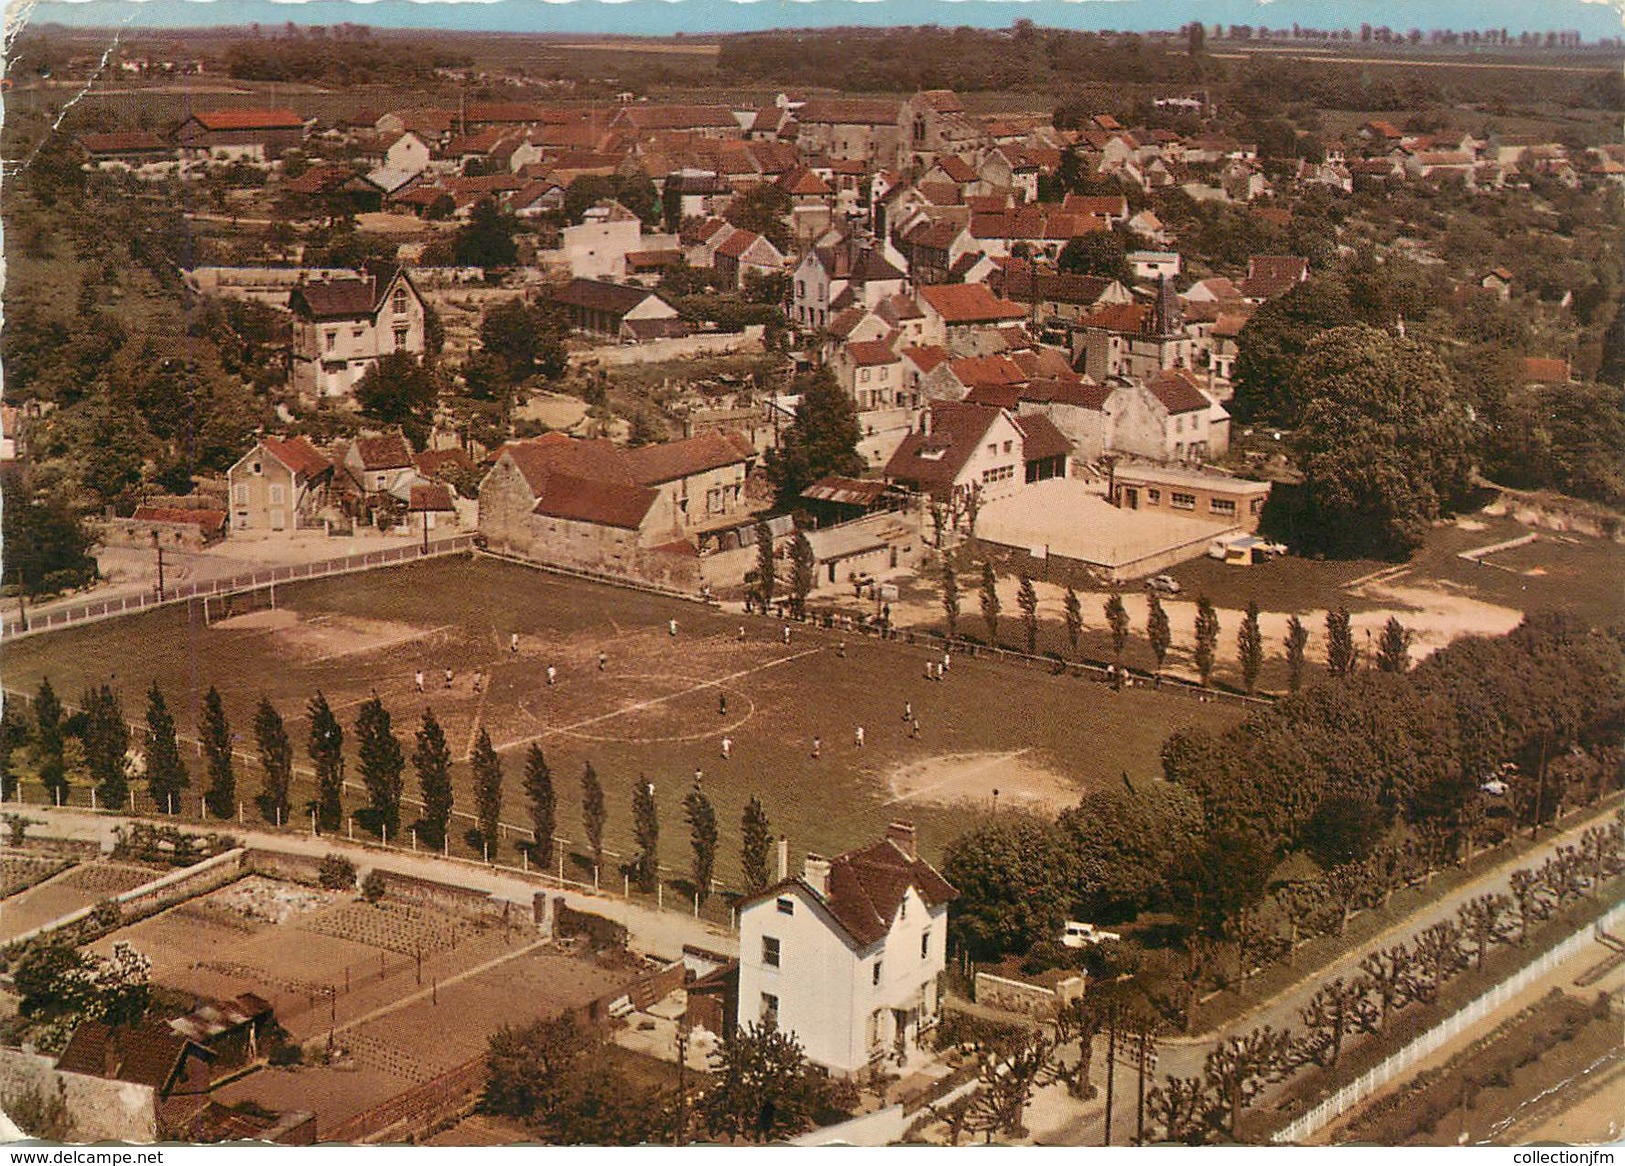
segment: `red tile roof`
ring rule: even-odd
[[[159,1022],[144,1021],[137,1025],[112,1029],[101,1021],[85,1020],[76,1027],[56,1066],[58,1070],[149,1086],[161,1092],[169,1087],[178,1073],[188,1050],[205,1051]]]
[[[916,100],[938,113],[961,113],[965,111],[965,105],[951,89],[925,90],[916,95]]]
[[[579,440],[555,431],[535,439],[507,443],[496,451],[496,460],[507,455],[525,479],[533,494],[539,495],[549,476],[558,473],[599,481],[633,484],[630,472],[624,464],[619,447],[604,439]]]
[[[898,125],[900,115],[900,104],[893,101],[874,99],[812,99],[805,103],[796,114],[797,120],[803,125],[815,123],[838,125]]]
[[[657,491],[649,488],[613,482],[589,480],[562,473],[549,474],[532,512],[538,515],[634,530],[639,528],[659,496]]]
[[[320,164],[311,167],[298,177],[285,183],[283,189],[289,193],[303,195],[318,195],[327,193],[347,182],[355,176],[354,172],[343,166]]]
[[[948,154],[936,158],[935,166],[953,182],[961,184],[975,182],[977,175],[975,169],[964,159],[956,155]]]
[[[885,473],[888,478],[908,484],[940,496],[950,490],[962,469],[980,446],[984,436],[1000,415],[999,409],[965,402],[934,402],[928,413],[929,432],[914,432],[905,437],[886,466]]]
[[[743,434],[714,432],[675,441],[645,446],[625,452],[625,457],[634,481],[645,486],[652,486],[750,460],[755,456],[755,448]]]
[[[260,443],[267,453],[292,471],[296,477],[310,478],[322,474],[332,467],[327,457],[322,454],[302,435],[290,438],[265,437]]]
[[[947,349],[934,345],[909,346],[901,350],[900,355],[914,363],[923,375],[928,373],[948,359],[950,355]]]
[[[1026,382],[1028,377],[1015,361],[1005,355],[987,355],[950,360],[949,366],[958,380],[967,387],[978,385],[1014,385]]]
[[[866,946],[886,936],[910,887],[930,906],[947,903],[958,894],[935,869],[921,859],[910,857],[888,838],[866,847],[837,857],[831,861],[828,882],[829,891],[823,902],[841,926],[860,946]]]
[[[718,255],[736,259],[741,258],[747,250],[763,237],[754,232],[741,228],[732,233],[717,250]]]
[[[853,364],[860,367],[886,365],[899,363],[901,359],[885,341],[875,340],[849,343],[846,347],[847,356]]]
[[[1023,435],[1023,456],[1025,463],[1070,455],[1073,445],[1043,413],[1033,413],[1025,415],[1016,415],[1013,419]]]
[[[1180,369],[1165,370],[1149,381],[1147,387],[1172,415],[1205,410],[1211,408],[1211,401],[1199,390],[1190,372]]]
[[[300,314],[300,304],[304,305],[312,319],[352,318],[372,315],[376,303],[374,281],[368,278],[309,282],[298,285],[290,297],[290,307],[296,314]]]
[[[1026,308],[995,296],[986,286],[979,284],[926,285],[918,290],[918,296],[950,325],[1021,319],[1027,314]]]
[[[81,147],[91,154],[108,154],[173,152],[174,147],[166,143],[154,133],[142,131],[129,132],[93,133],[81,135],[77,140]]]
[[[363,470],[372,471],[412,467],[413,459],[411,448],[400,433],[391,433],[382,435],[361,437],[356,440],[352,447],[358,455]]]
[[[778,184],[790,194],[819,197],[830,195],[834,192],[827,183],[810,169],[799,168],[787,172],[778,179]]]
[[[1112,390],[1111,386],[1097,384],[1075,376],[1068,378],[1043,378],[1035,379],[1019,391],[1020,400],[1040,404],[1066,405],[1096,411],[1103,410],[1107,398]]]
[[[455,508],[449,486],[438,483],[423,485],[414,485],[410,486],[408,511],[413,513],[424,512],[454,512]]]
[[[1146,304],[1131,303],[1104,305],[1078,321],[1083,326],[1124,333],[1143,333],[1153,313],[1153,306]]]

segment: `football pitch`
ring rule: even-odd
[[[677,879],[689,869],[690,842],[680,803],[698,773],[721,826],[716,877],[737,887],[740,820],[746,800],[756,795],[793,855],[838,853],[876,837],[893,817],[915,821],[925,856],[936,860],[953,836],[998,811],[1062,808],[1101,783],[1156,778],[1163,738],[1179,726],[1227,726],[1240,716],[1237,708],[1143,687],[1115,693],[1105,684],[956,655],[943,680],[928,680],[925,665],[941,652],[793,623],[735,614],[478,557],[427,562],[277,587],[276,608],[206,624],[201,604],[173,607],[12,642],[0,663],[7,692],[31,695],[47,674],[61,699],[75,703],[88,684],[109,682],[120,692],[128,721],[142,723],[148,686],[157,679],[184,738],[194,741],[203,698],[211,684],[220,690],[236,741],[238,795],[252,819],[260,777],[252,732],[253,711],[263,695],[281,711],[296,751],[295,812],[314,796],[307,751],[309,698],[321,690],[347,730],[346,813],[364,804],[353,754],[358,706],[377,692],[409,759],[425,707],[441,722],[454,757],[454,849],[463,851],[474,799],[467,757],[483,729],[504,760],[503,823],[529,828],[520,779],[528,747],[540,745],[553,774],[560,836],[571,853],[584,854],[580,778],[590,761],[606,791],[608,850],[631,853],[632,791],[638,782],[655,784],[662,865]],[[416,774],[407,765],[404,824],[418,814]],[[206,782],[200,757],[187,750],[194,796]]]

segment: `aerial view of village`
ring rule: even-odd
[[[1394,0],[964,4],[270,4],[44,0],[7,18],[0,140],[4,265],[0,424],[0,1140],[403,1145],[1496,1146],[1613,1143],[1625,1119],[1625,50],[1618,10],[1581,1],[1419,5]]]

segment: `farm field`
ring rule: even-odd
[[[157,679],[184,735],[192,735],[207,687],[218,685],[240,744],[239,797],[249,802],[260,781],[249,725],[262,693],[285,715],[299,765],[293,802],[301,808],[312,795],[305,749],[307,699],[321,689],[348,730],[360,704],[376,691],[390,710],[408,756],[423,708],[433,708],[453,749],[457,809],[472,809],[467,754],[484,728],[504,760],[503,822],[525,824],[519,779],[528,745],[539,743],[555,776],[560,836],[581,847],[580,776],[590,760],[607,792],[607,847],[628,852],[633,784],[652,780],[661,809],[663,862],[679,873],[687,866],[688,846],[679,803],[699,769],[722,829],[717,876],[726,886],[737,880],[738,825],[745,800],[756,794],[793,851],[837,852],[876,836],[893,816],[916,820],[927,857],[938,858],[952,836],[998,806],[1063,806],[1097,783],[1156,777],[1164,736],[1185,724],[1223,727],[1240,715],[1231,707],[1142,688],[1113,694],[1105,685],[959,657],[942,683],[924,679],[926,649],[852,639],[842,657],[839,634],[796,625],[786,645],[778,622],[752,618],[738,641],[739,618],[680,601],[595,585],[485,559],[434,562],[278,588],[278,608],[205,627],[200,609],[171,608],[11,644],[3,664],[7,690],[31,693],[45,674],[64,695],[109,679],[122,692],[128,719],[140,723],[148,684]],[[901,716],[905,700],[922,727],[916,740]],[[490,676],[483,693],[472,690],[476,668]],[[722,737],[732,739],[732,759],[721,758]],[[202,766],[192,757],[195,794]],[[420,668],[429,690],[415,691]],[[409,768],[408,797],[418,792]]]

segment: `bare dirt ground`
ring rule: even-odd
[[[378,620],[332,613],[305,615],[295,609],[283,608],[250,613],[217,622],[214,627],[268,632],[276,654],[281,658],[316,663],[334,658],[382,651],[413,642],[430,647],[452,626],[428,629],[396,621]]]
[[[929,802],[944,805],[967,805],[978,810],[1001,805],[1054,813],[1076,804],[1081,792],[1079,787],[1040,762],[1028,749],[1013,752],[941,755],[890,769],[885,779],[898,804]]]

